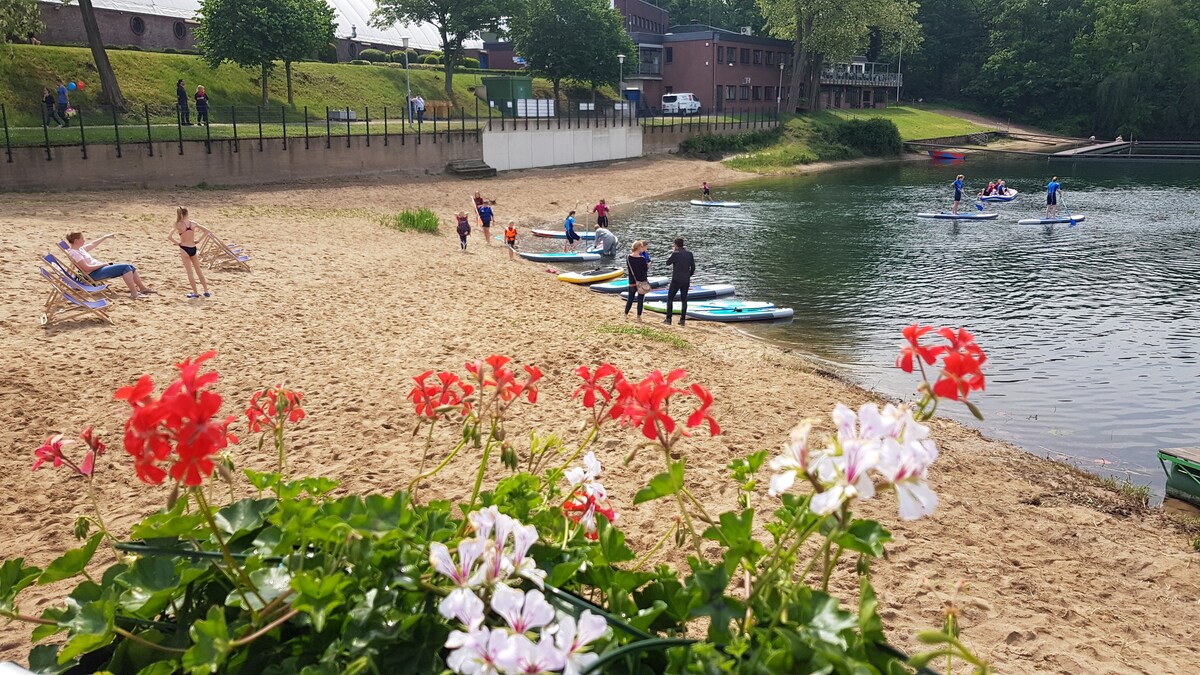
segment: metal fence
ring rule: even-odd
[[[229,142],[231,152],[262,151],[273,144],[285,149],[302,143],[305,149],[342,143],[351,148],[353,138],[360,137],[362,146],[479,141],[483,130],[585,129],[636,126],[646,127],[645,133],[696,132],[767,127],[779,124],[775,112],[749,108],[686,116],[666,115],[649,108],[634,109],[633,104],[609,101],[566,100],[556,106],[531,98],[530,105],[510,107],[526,114],[517,117],[476,98],[464,106],[434,106],[420,112],[400,106],[275,107],[209,106],[204,116],[192,107],[185,118],[181,111],[144,105],[142,109],[119,114],[109,107],[75,108],[65,128],[53,123],[43,108],[14,110],[0,102],[0,124],[3,128],[6,162],[13,163],[13,148],[41,147],[48,162],[70,150],[86,160],[89,146],[111,145],[117,157],[132,149],[144,149],[149,156],[165,152],[182,155],[199,147],[211,155],[214,143]],[[10,118],[19,117],[27,121],[25,125],[12,124]]]

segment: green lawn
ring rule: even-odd
[[[884,109],[858,110],[836,110],[824,111],[819,115],[827,115],[844,119],[881,118],[890,120],[896,125],[903,141],[911,141],[969,134],[992,130],[969,121],[907,106],[897,106]]]

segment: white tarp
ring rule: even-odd
[[[402,44],[401,38],[406,35],[410,37],[410,47],[429,51],[441,49],[440,37],[435,26],[427,23],[419,24],[398,25],[382,29],[372,27],[369,22],[371,14],[376,7],[374,0],[326,0],[334,10],[335,35],[339,38],[350,38],[353,30],[356,34],[356,40],[365,46],[369,43],[378,43],[395,49]],[[154,15],[193,19],[199,7],[199,0],[93,0],[93,5],[97,8]],[[468,40],[466,47],[479,49],[483,44],[478,40]]]

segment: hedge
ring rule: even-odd
[[[847,120],[837,126],[835,134],[836,142],[850,147],[868,156],[882,156],[899,155],[902,151],[902,142],[897,126],[890,120],[879,118],[862,120]]]
[[[368,48],[370,49],[364,49],[359,52],[359,59],[375,63],[386,63],[390,61],[388,54],[381,50]]]

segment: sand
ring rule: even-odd
[[[411,376],[430,368],[460,369],[465,360],[501,352],[546,372],[540,403],[517,410],[510,431],[534,426],[579,440],[579,413],[570,401],[576,365],[608,360],[637,376],[655,368],[684,368],[714,392],[725,435],[688,443],[689,482],[713,513],[732,507],[735,492],[723,469],[731,459],[761,448],[776,450],[789,429],[804,417],[826,418],[837,400],[857,406],[873,396],[819,371],[810,361],[720,326],[696,324],[671,331],[689,341],[687,349],[599,331],[602,326],[625,326],[618,301],[558,282],[538,264],[509,261],[504,250],[472,237],[470,254],[460,254],[448,220],[476,188],[496,199],[500,221],[517,217],[522,230],[559,221],[566,210],[603,196],[616,205],[709,180],[718,185],[741,176],[714,164],[662,158],[587,168],[515,172],[477,183],[437,178],[226,190],[126,191],[40,195],[0,195],[0,245],[5,301],[0,307],[4,346],[0,353],[0,479],[6,487],[0,513],[5,527],[0,556],[45,564],[72,543],[72,520],[87,509],[81,483],[53,470],[31,474],[32,452],[48,435],[95,424],[113,446],[97,470],[103,510],[117,532],[164,503],[168,489],[139,484],[118,442],[125,411],[111,393],[146,372],[164,383],[177,360],[215,348],[228,413],[239,414],[252,390],[282,382],[306,394],[309,416],[291,436],[295,472],[336,477],[348,491],[392,491],[413,477],[422,442],[411,438],[414,418],[405,399]],[[961,608],[964,639],[1003,673],[1194,673],[1200,666],[1194,623],[1200,596],[1199,555],[1165,517],[1136,508],[1070,467],[1042,460],[953,423],[937,421],[933,431],[943,453],[931,475],[942,505],[930,519],[903,525],[888,495],[862,511],[880,519],[897,537],[874,571],[889,635],[901,649],[916,651],[915,631],[941,624],[942,594],[921,583],[923,576],[949,590],[960,578],[968,582]],[[45,330],[37,325],[45,285],[34,273],[37,257],[66,233],[81,228],[88,234],[121,233],[96,251],[101,260],[135,262],[160,294],[144,301],[118,300],[114,326],[79,325]],[[253,273],[212,273],[213,299],[190,302],[178,255],[164,239],[176,204],[189,204],[194,218],[244,245],[253,255]],[[649,550],[674,512],[667,504],[632,505],[633,494],[662,461],[649,452],[621,464],[636,440],[631,433],[609,428],[597,446],[608,486],[634,550]],[[418,205],[433,208],[444,217],[441,236],[391,231],[377,224],[377,216]],[[466,498],[476,457],[463,457],[423,492],[428,497]],[[26,626],[0,627],[0,657],[24,662],[29,645]],[[232,452],[237,466],[268,470],[274,460],[249,442]],[[22,608],[34,614],[65,592],[62,584],[25,593]],[[661,559],[678,564],[686,552],[671,550]],[[773,500],[761,493],[754,506],[770,510]]]

